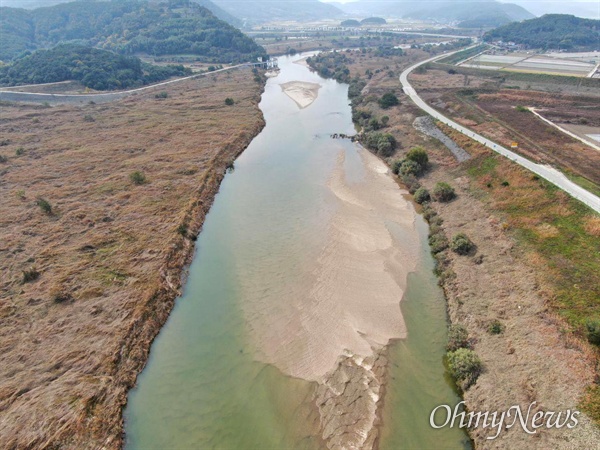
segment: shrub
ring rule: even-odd
[[[160,99],[164,99],[168,98],[168,93],[166,91],[162,91],[162,92],[155,94],[155,98]]]
[[[391,156],[394,152],[393,146],[392,145],[389,141],[383,140],[377,143],[377,152],[381,155],[385,157]]]
[[[88,114],[86,114],[83,119],[86,122],[93,122],[95,121],[94,117]]]
[[[420,187],[420,188],[416,190],[414,195],[414,199],[416,203],[421,204],[430,200],[430,195],[429,191],[425,188],[424,187]]]
[[[421,186],[417,179],[414,175],[409,174],[407,175],[402,175],[400,176],[401,180],[406,186],[410,194],[414,194]]]
[[[402,164],[400,168],[400,173],[404,175],[412,175],[417,176],[421,174],[422,172],[422,166],[416,162],[411,160],[405,160]]]
[[[40,272],[34,267],[29,268],[31,269],[25,270],[23,272],[22,282],[25,283],[34,281],[38,279],[40,275]]]
[[[74,299],[71,294],[60,286],[53,286],[50,290],[49,294],[52,301],[57,304],[65,303]]]
[[[393,135],[389,134],[384,134],[376,132],[370,132],[365,135],[364,141],[367,147],[375,151],[384,157],[388,157],[392,155],[396,147],[397,143]]]
[[[461,324],[451,324],[448,331],[448,342],[446,348],[447,352],[453,352],[461,348],[471,348],[468,339],[468,332],[465,326]]]
[[[429,205],[425,205],[423,209],[423,216],[426,221],[430,223],[436,218],[438,217],[438,216],[435,210]]]
[[[506,187],[510,185],[510,183],[508,181],[504,181],[500,184],[505,187]]]
[[[0,155],[0,163],[6,163],[8,160],[6,156],[2,155]]]
[[[464,348],[460,348],[447,354],[448,367],[451,374],[455,379],[460,387],[465,390],[475,383],[479,375],[481,374],[483,366],[481,360],[474,351]]]
[[[406,156],[406,159],[418,163],[421,167],[425,168],[428,164],[428,156],[426,151],[421,147],[415,147],[409,151]]]
[[[451,250],[460,255],[465,255],[469,253],[474,247],[474,245],[470,239],[463,233],[459,233],[452,238],[452,241],[450,246]]]
[[[430,246],[431,252],[434,255],[443,251],[448,248],[448,240],[443,232],[439,232],[430,236],[428,241]]]
[[[18,147],[15,152],[16,157],[17,156],[20,156],[24,154],[24,148],[22,147]]]
[[[529,109],[521,105],[517,105],[519,106],[516,106],[516,110],[520,112],[528,112],[529,110]]]
[[[179,234],[185,237],[186,235],[187,237],[188,230],[188,226],[185,224],[183,223],[179,225],[177,229],[178,234]]]
[[[389,117],[387,115],[383,115],[380,120],[381,122],[382,127],[386,127],[387,126],[389,121]]]
[[[488,332],[491,334],[496,335],[500,334],[504,331],[505,327],[504,326],[499,320],[495,319],[496,320],[492,321],[488,327]]]
[[[234,101],[233,99],[228,97],[228,98],[225,99],[225,105],[231,106],[234,105]]]
[[[448,69],[448,74],[453,75],[457,73],[458,72],[454,69]]]
[[[146,183],[147,179],[143,173],[139,171],[134,172],[130,174],[130,179],[134,184],[139,185]]]
[[[455,192],[453,188],[448,184],[444,182],[438,182],[434,187],[432,195],[435,200],[442,202],[446,202],[450,201],[456,197]]]
[[[369,128],[373,130],[377,130],[380,128],[380,124],[377,118],[371,118],[368,125],[369,125]]]
[[[387,109],[393,106],[399,105],[399,101],[395,94],[391,92],[387,92],[389,93],[384,94],[378,101],[379,106],[384,109]]]
[[[393,162],[392,167],[392,172],[397,175],[400,173],[400,168],[403,162],[403,160],[397,160]]]
[[[600,320],[588,320],[585,325],[586,329],[587,338],[589,342],[595,345],[600,345]]]
[[[36,201],[36,203],[45,214],[51,215],[52,213],[52,207],[50,203],[42,197],[38,197]]]

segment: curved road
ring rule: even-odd
[[[413,70],[422,65],[448,56],[459,52],[458,51],[442,54],[418,63],[406,69],[400,76],[400,81],[403,87],[404,93],[409,96],[416,105],[434,118],[513,161],[553,184],[600,214],[600,198],[579,186],[570,180],[562,173],[550,166],[537,164],[455,122],[445,116],[430,106],[421,98],[410,84],[408,80],[408,76]]]
[[[221,72],[244,67],[249,67],[248,63],[244,63],[208,72],[197,73],[186,77],[174,79],[129,90],[104,93],[82,94],[59,94],[41,93],[0,90],[0,101],[34,102],[61,103],[82,103],[92,101],[99,103],[114,101],[136,93],[157,88],[191,79],[214,74]]]

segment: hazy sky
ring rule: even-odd
[[[578,16],[591,18],[600,19],[600,0],[499,0],[503,3],[514,3],[522,6],[527,9],[532,13],[539,16],[548,13],[552,13],[573,14]],[[359,0],[320,0],[324,2],[349,3]],[[370,2],[394,2],[399,0],[367,0]],[[441,2],[453,1],[451,0],[438,0]]]

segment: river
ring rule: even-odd
[[[199,236],[183,295],[152,346],[149,361],[130,394],[125,414],[126,449],[156,449],[287,449],[351,447],[391,449],[442,448],[454,449],[471,448],[465,433],[456,429],[431,429],[428,414],[439,404],[455,405],[460,400],[445,377],[442,359],[446,337],[446,314],[443,296],[432,273],[433,263],[427,247],[427,227],[379,159],[349,140],[330,138],[333,133],[354,134],[346,86],[320,77],[296,62],[301,56],[279,58],[281,73],[268,81],[260,105],[267,125],[235,163],[235,169],[226,176]],[[313,103],[286,95],[281,85],[299,81],[319,94]]]

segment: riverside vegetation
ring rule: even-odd
[[[388,116],[384,131],[395,136],[396,144],[393,154],[380,154],[423,207],[423,215],[430,225],[430,244],[436,260],[436,272],[446,293],[452,326],[459,326],[460,344],[451,344],[456,331],[451,328],[447,362],[449,370],[463,391],[469,409],[475,410],[484,404],[502,408],[516,401],[524,404],[534,398],[544,402],[582,408],[589,417],[600,423],[600,388],[595,382],[600,352],[596,345],[599,327],[600,269],[597,254],[600,244],[600,218],[587,208],[544,181],[450,129],[439,127],[473,157],[460,165],[437,141],[422,137],[410,124],[421,112],[400,97],[400,105],[384,111],[377,102],[387,92],[399,92],[398,80],[385,72],[393,67],[396,75],[420,56],[408,50],[403,57],[383,60],[368,51],[348,53],[346,64],[351,92],[361,87],[352,99],[355,121],[362,127],[361,140],[372,150],[378,152],[367,140],[374,131],[370,120]],[[423,145],[427,146],[429,169],[418,176],[404,149]],[[569,437],[589,446],[598,430],[587,426]],[[516,435],[501,436],[506,445],[528,445]],[[473,429],[471,435],[476,443],[485,444],[485,434]],[[528,359],[523,367],[515,367],[513,360],[515,353]],[[549,434],[542,438],[540,445],[553,445],[555,437]],[[509,399],[503,389],[514,390]],[[488,280],[485,286],[476,281],[480,278]],[[513,297],[512,289],[519,291],[518,297]],[[506,281],[513,287],[506,291]],[[506,343],[499,347],[498,338]]]
[[[164,88],[168,94],[158,98],[150,91],[111,103],[53,107],[4,103],[0,109],[0,133],[6,140],[0,151],[5,157],[0,188],[0,271],[4,274],[0,283],[0,345],[3,362],[0,366],[0,448],[122,448],[123,430],[122,410],[126,396],[146,362],[150,344],[163,325],[181,288],[181,275],[192,254],[194,242],[227,168],[264,125],[258,105],[264,82],[263,74],[240,70],[187,80]],[[234,105],[225,105],[224,98],[234,98]]]

